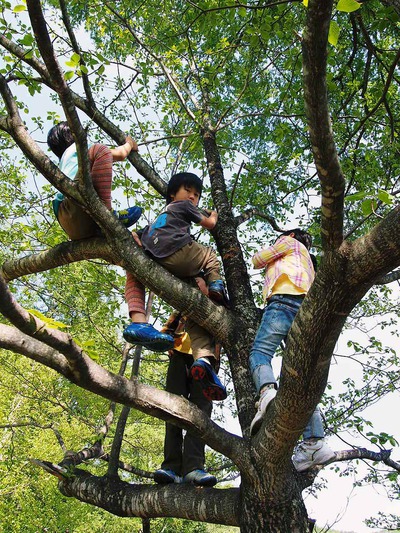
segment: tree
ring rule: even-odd
[[[310,0],[307,7],[295,3],[233,4],[208,0],[184,3],[171,1],[136,4],[115,2],[42,4],[37,0],[26,0],[29,22],[22,17],[11,24],[10,4],[4,3],[0,41],[5,53],[0,85],[4,106],[0,122],[5,147],[15,144],[52,186],[83,205],[102,229],[104,238],[55,244],[60,234],[51,233],[28,254],[17,242],[5,255],[0,277],[0,310],[5,319],[0,325],[0,348],[29,358],[59,373],[76,386],[126,407],[119,420],[105,476],[78,469],[82,461],[104,456],[102,432],[92,447],[65,456],[59,465],[41,459],[40,465],[59,479],[60,492],[120,516],[172,517],[236,526],[243,532],[305,532],[311,529],[301,492],[312,484],[319,469],[300,475],[294,471],[290,458],[297,440],[324,392],[336,341],[355,308],[368,315],[378,297],[388,310],[389,290],[378,289],[400,277],[399,207],[396,202],[398,176],[398,79],[394,70],[400,57],[395,42],[399,7],[397,2],[324,2]],[[22,304],[36,299],[16,284],[11,293],[9,283],[23,276],[51,271],[66,264],[98,258],[128,270],[166,302],[199,322],[221,340],[228,358],[243,437],[229,433],[184,400],[139,380],[134,365],[130,380],[105,355],[116,350],[109,339],[97,347],[102,365],[88,356],[90,332],[87,326],[84,341],[49,325],[48,319],[26,310]],[[155,119],[162,134],[160,148],[146,158],[134,153],[129,162],[158,194],[166,194],[159,155],[165,157],[165,174],[179,165],[201,169],[204,150],[212,200],[219,213],[219,222],[213,234],[224,268],[232,309],[219,308],[197,291],[185,285],[151,261],[101,203],[90,183],[87,153],[87,134],[81,122],[85,116],[117,144],[125,139],[117,125],[125,120],[128,109],[137,120],[136,131],[145,141]],[[246,221],[246,242],[250,231],[259,230],[263,219],[276,229],[297,209],[305,209],[321,250],[321,260],[315,281],[288,336],[278,395],[258,435],[250,440],[248,427],[254,414],[254,394],[247,368],[248,353],[260,318],[245,258],[251,249],[241,243]],[[121,440],[129,407],[197,433],[214,450],[230,460],[241,475],[241,487],[198,491],[191,487],[130,484],[119,477]],[[59,102],[76,138],[81,172],[76,182],[68,181],[37,144],[20,116],[33,104],[14,96],[16,84],[24,85],[34,100],[46,86]],[[400,467],[383,446],[394,437],[371,434],[371,443],[378,442],[379,450],[357,449],[338,452],[336,461],[363,458],[389,466],[388,480],[396,484]],[[365,376],[381,379],[378,391],[397,387],[398,356],[391,354],[390,371],[379,363],[386,349],[379,340],[374,345],[379,354],[366,361]],[[89,26],[96,50],[77,40],[79,23]],[[46,316],[69,323],[70,316],[45,303]],[[236,167],[240,151],[246,160],[233,178],[224,175]],[[331,424],[338,428],[347,417],[344,412]],[[361,416],[353,424],[362,432],[366,423]],[[321,197],[321,208],[312,206],[312,195]],[[35,116],[32,122],[41,130],[44,121]],[[80,322],[91,316],[77,309]],[[58,62],[67,55],[66,72]],[[140,197],[151,202],[151,189]],[[25,12],[22,3],[13,12]],[[40,224],[32,213],[31,224]],[[139,192],[137,183],[129,191]],[[83,97],[75,87],[82,85]],[[8,207],[4,216],[14,215]],[[110,416],[103,433],[109,430]]]

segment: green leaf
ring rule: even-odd
[[[391,194],[386,191],[382,190],[379,190],[378,195],[379,200],[386,204],[390,205],[393,204],[394,200],[394,198]]]
[[[26,34],[25,34],[23,38],[19,41],[21,45],[26,46],[31,46],[33,43],[34,42],[34,38],[32,34],[28,33]]]
[[[80,60],[80,55],[76,53],[72,53],[74,54],[71,57],[71,62],[72,60],[75,64],[79,64]]]
[[[69,71],[65,72],[64,76],[66,80],[70,80],[74,75],[75,74],[74,71]]]
[[[359,192],[349,195],[346,196],[344,200],[352,202],[364,199],[367,195],[367,192],[363,191],[359,191]]]
[[[68,328],[69,326],[59,321],[57,321],[51,318],[47,317],[39,311],[34,309],[27,309],[31,316],[32,315],[41,320],[49,327],[53,329],[61,329]]]
[[[329,43],[333,46],[336,47],[339,38],[340,30],[339,26],[336,22],[332,20],[330,23],[328,38]]]
[[[22,12],[27,10],[25,9],[27,9],[25,5],[22,5],[20,4],[18,5],[13,8],[13,12],[17,13]]]
[[[367,216],[371,214],[376,208],[376,201],[373,199],[367,199],[362,202],[361,207],[364,216]]]
[[[355,0],[339,0],[339,1],[336,7],[338,11],[346,12],[349,13],[353,12],[357,10],[363,5]]]
[[[238,13],[240,17],[245,17],[247,15],[247,11],[246,8],[242,7],[241,6],[238,10]]]

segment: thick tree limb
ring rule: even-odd
[[[13,298],[4,281],[0,278],[0,312],[14,324],[20,331],[0,323],[0,347],[22,354],[55,370],[77,385],[116,402],[136,408],[148,414],[176,424],[198,435],[216,450],[231,458],[240,468],[243,460],[247,463],[243,447],[245,446],[241,438],[226,432],[210,420],[203,412],[190,402],[182,398],[140,383],[135,379],[130,380],[111,373],[90,359],[79,346],[75,344],[70,335],[47,327],[44,323],[24,310]]]
[[[116,259],[105,239],[100,237],[75,241],[69,241],[63,242],[53,248],[44,251],[37,254],[32,254],[18,259],[6,261],[0,268],[0,273],[7,282],[20,277],[49,270],[64,265],[84,260],[96,259],[100,258],[112,264],[117,264]]]
[[[240,492],[238,488],[233,488],[221,490],[208,488],[199,489],[189,484],[161,486],[149,485],[136,485],[111,478],[94,476],[85,471],[77,469],[70,470],[49,462],[36,459],[31,459],[33,463],[59,479],[59,489],[65,496],[74,497],[83,502],[100,507],[117,516],[134,517],[146,517],[151,518],[172,516],[187,519],[189,515],[192,520],[235,526],[239,525],[239,504]],[[215,499],[218,494],[218,505],[215,505]]]
[[[321,185],[322,197],[321,222],[321,233],[323,249],[328,250],[338,249],[343,239],[343,218],[344,190],[345,184],[334,141],[329,112],[326,82],[327,41],[332,9],[332,0],[321,2],[317,0],[310,0],[307,13],[307,21],[302,41],[303,55],[303,73],[306,111],[314,159]]]
[[[396,271],[391,272],[386,275],[381,277],[377,279],[376,284],[378,285],[382,285],[391,283],[391,282],[400,280],[400,270],[396,270]]]

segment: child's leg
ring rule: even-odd
[[[303,440],[314,439],[324,439],[325,435],[322,418],[320,410],[318,406],[317,406],[312,415],[304,431],[303,436]]]
[[[274,355],[281,342],[286,338],[297,312],[301,304],[301,300],[295,301],[293,305],[290,301],[286,302],[286,299],[291,300],[291,296],[279,295],[271,297],[270,301],[265,310],[250,353],[249,362],[249,366],[257,392],[258,394],[265,384],[277,384],[273,372],[271,362]]]
[[[123,331],[123,336],[125,340],[131,344],[143,346],[157,352],[163,352],[172,349],[174,344],[174,340],[172,336],[166,333],[160,332],[147,322],[145,307],[145,293],[144,286],[131,274],[127,271],[127,276],[125,290],[125,296],[128,304],[129,314],[132,321]]]
[[[227,396],[226,389],[219,379],[214,369],[216,363],[215,350],[215,343],[214,339],[209,332],[193,321],[189,319],[186,324],[186,328],[191,340],[192,353],[194,362],[190,370],[190,375],[194,381],[198,381],[202,389],[204,397],[209,401],[216,400],[214,401],[224,400]]]
[[[128,305],[128,310],[129,314],[134,322],[146,322],[145,297],[145,288],[131,273],[127,272],[126,274],[125,297],[126,301]]]
[[[318,406],[314,411],[303,433],[303,441],[299,443],[294,452],[292,459],[294,465],[297,471],[302,472],[311,468],[316,465],[322,465],[334,459],[336,455],[334,451],[329,447],[324,438],[325,434],[321,414]]]
[[[256,404],[257,410],[256,414],[251,423],[250,430],[251,435],[255,434],[261,426],[267,410],[276,394],[276,382],[271,363],[273,357],[282,340],[286,338],[297,312],[303,300],[289,295],[276,295],[271,297],[263,315],[249,358],[249,366],[257,392],[260,396],[258,403]]]
[[[209,292],[208,294],[209,298],[220,304],[228,306],[228,300],[220,272],[220,264],[216,254],[212,248],[204,246],[194,241],[193,241],[171,255],[165,258],[156,260],[173,274],[180,278],[196,277],[201,272],[203,272],[205,280],[208,286]]]
[[[188,368],[187,363],[192,361],[190,355],[184,355],[173,352],[168,366],[165,391],[188,398],[189,394],[188,379]],[[182,446],[183,438],[182,429],[170,423],[166,423],[166,429],[164,443],[164,460],[160,468],[167,470],[171,470],[181,477],[185,472],[182,471]]]
[[[107,208],[111,211],[111,197],[112,175],[112,164],[113,160],[111,151],[106,145],[96,144],[89,149],[89,157],[91,164],[91,176],[93,185],[98,195]]]
[[[212,280],[221,279],[219,262],[215,253],[211,248],[203,246],[194,240],[169,256],[161,259],[157,259],[157,262],[164,266],[170,272],[180,278],[196,277],[201,272],[206,269],[208,277],[206,280],[208,283]]]
[[[183,449],[183,475],[197,469],[204,470],[205,462],[205,443],[198,437],[193,436],[190,432],[187,432],[184,438]],[[189,392],[190,390],[189,400],[202,410],[209,418],[211,416],[212,408],[212,402],[206,399],[203,394],[202,389],[198,382],[190,380],[189,385]],[[193,362],[193,358],[187,357],[189,366]]]

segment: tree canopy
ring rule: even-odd
[[[21,510],[21,520],[7,515],[7,531],[21,531],[37,498],[52,502],[61,512],[46,518],[46,527],[67,532],[68,519],[76,524],[74,531],[85,531],[85,517],[90,516],[92,529],[115,531],[133,517],[141,517],[143,531],[149,530],[149,519],[171,532],[180,518],[179,531],[211,531],[204,523],[240,528],[240,532],[306,532],[313,528],[301,492],[318,490],[318,468],[300,475],[292,468],[291,453],[317,403],[323,402],[327,433],[339,435],[344,443],[331,465],[355,470],[360,459],[369,465],[364,483],[380,483],[398,500],[400,463],[391,456],[399,447],[391,427],[378,433],[364,412],[369,405],[399,393],[399,361],[394,342],[398,337],[398,280],[400,276],[399,143],[399,4],[397,0],[340,0],[336,3],[317,0],[238,3],[226,0],[118,2],[48,1],[1,1],[0,138],[2,149],[0,191],[0,358],[2,367],[0,421],[0,468],[4,476],[1,516],[11,507]],[[87,145],[98,141],[113,146],[123,143],[127,132],[139,142],[139,153],[132,152],[127,163],[114,166],[114,205],[141,205],[145,213],[138,225],[144,225],[163,206],[167,179],[178,170],[193,170],[205,180],[204,206],[214,206],[220,217],[211,237],[203,232],[197,237],[215,246],[221,256],[231,309],[222,308],[151,260],[101,202],[91,183]],[[174,307],[209,330],[223,345],[223,376],[231,391],[226,406],[237,416],[242,434],[233,434],[225,426],[223,408],[215,408],[213,421],[186,400],[163,391],[166,357],[126,346],[120,335],[125,318],[122,268],[135,275],[149,289],[148,308],[155,320],[163,321]],[[311,229],[318,262],[317,276],[288,335],[283,361],[278,394],[259,433],[250,439],[249,426],[254,414],[255,393],[248,369],[248,356],[261,315],[261,280],[249,267],[252,253],[275,238],[279,231],[299,225]],[[161,462],[163,421],[169,421],[202,437],[209,447],[208,464],[226,483],[219,488],[199,490],[189,485],[156,486],[151,473]],[[100,226],[103,236],[69,242],[50,211],[55,188],[81,205]],[[76,140],[80,172],[74,182],[65,177],[46,148],[47,130],[59,120],[67,120]],[[373,527],[400,528],[399,516],[370,517]],[[332,359],[345,370],[340,385],[328,382]],[[335,348],[342,331],[349,332],[345,355]],[[359,366],[358,376],[346,375],[349,359]],[[90,505],[72,507],[65,495]],[[49,473],[58,478],[58,495]],[[38,516],[32,530],[44,524]],[[228,482],[240,475],[240,485]],[[22,487],[31,484],[28,498]]]

